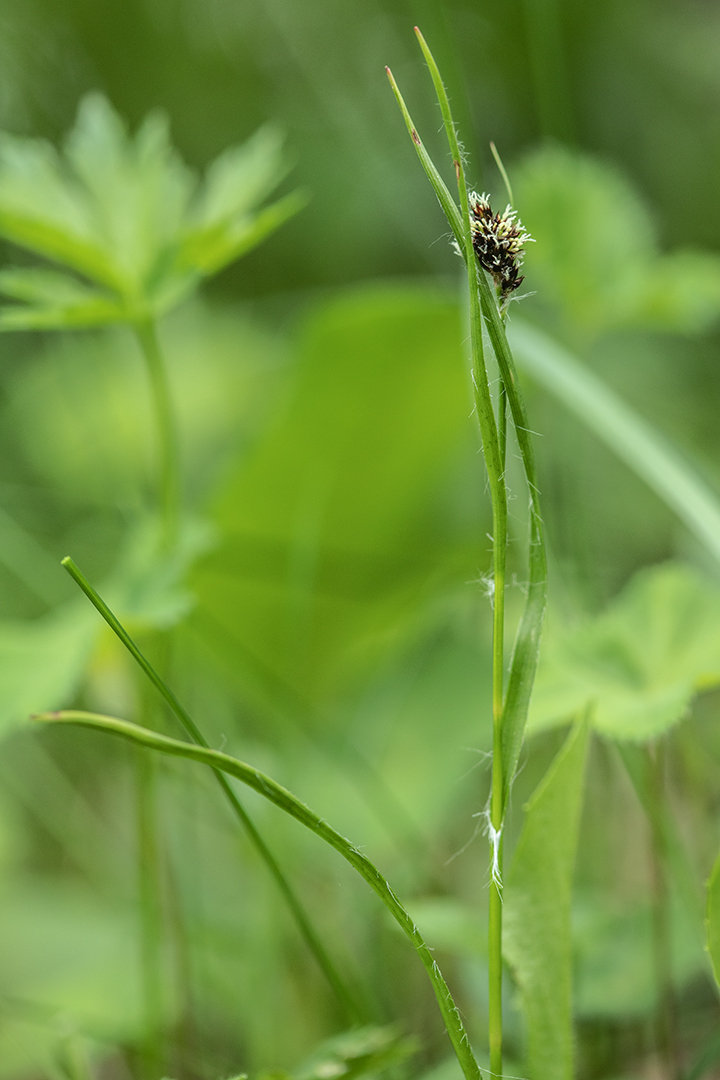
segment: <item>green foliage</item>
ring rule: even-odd
[[[365,1027],[344,1033],[323,1043],[306,1062],[291,1074],[294,1080],[349,1080],[362,1075],[376,1075],[405,1060],[418,1049],[415,1040],[403,1036],[393,1027]]]
[[[613,1018],[617,1023],[639,1017],[650,1017],[659,1004],[653,957],[653,913],[649,904],[633,902],[618,903],[606,897],[580,894],[573,910],[574,1010],[576,1017],[584,1019]],[[675,985],[678,991],[693,981],[702,982],[707,965],[696,929],[685,908],[674,894],[670,909],[673,943],[672,966]]]
[[[560,344],[538,329],[524,322],[515,321],[509,333],[520,366],[555,396],[674,511],[689,531],[695,535],[715,559],[720,561],[720,500],[704,480],[661,433],[620,398],[593,372],[575,358]]]
[[[34,620],[0,620],[0,732],[24,722],[30,714],[73,702],[86,673],[102,630],[102,623],[86,603],[73,600]],[[105,586],[108,596],[136,632],[147,632],[175,625],[192,605],[192,598],[182,583],[190,563],[209,545],[208,529],[194,524],[187,526],[170,558],[158,552],[157,528],[149,524],[130,534],[127,546]]]
[[[447,1032],[460,1065],[467,1080],[481,1080],[481,1073],[471,1048],[460,1014],[438,965],[414,922],[382,874],[359,848],[340,834],[322,818],[288,790],[262,771],[234,757],[201,745],[196,745],[166,737],[144,727],[115,718],[76,710],[38,714],[36,721],[60,725],[69,724],[115,735],[145,749],[205,764],[215,771],[236,778],[311,831],[337,852],[364,880],[388,910],[411,944],[430,980]]]
[[[29,714],[72,701],[92,650],[97,633],[97,622],[85,605],[75,602],[33,621],[0,621],[0,734],[10,727],[25,721]]]
[[[615,738],[638,741],[656,737],[683,718],[698,691],[720,684],[720,590],[687,566],[671,563],[641,572],[609,606],[596,617],[567,627],[551,621],[542,650],[535,695],[530,709],[529,730],[534,731],[561,723],[589,708],[594,729]]]
[[[123,328],[94,333],[55,335],[42,343],[8,381],[5,420],[37,476],[63,499],[76,506],[120,507],[124,513],[136,513],[152,476],[153,437],[151,407],[147,392],[147,376],[135,341]],[[180,429],[181,453],[186,492],[190,506],[202,505],[233,457],[263,425],[288,361],[289,348],[285,338],[240,312],[192,302],[165,319],[161,338],[168,356],[168,377]]]
[[[575,726],[526,807],[526,817],[504,890],[504,952],[516,975],[527,1024],[527,1059],[531,1080],[573,1080],[571,904],[573,873],[581,813],[584,774],[589,732],[587,721]]]
[[[716,981],[720,986],[720,857],[718,857],[713,867],[707,886],[706,930],[707,938],[707,947],[711,961]]]
[[[435,290],[371,289],[336,301],[318,310],[303,332],[291,395],[224,491],[213,518],[224,539],[193,576],[201,614],[226,634],[226,651],[249,657],[306,701],[323,701],[356,676],[388,643],[443,571],[448,549],[429,509],[443,474],[462,445],[467,431],[468,393],[462,363],[461,330],[456,304]]]
[[[110,1044],[139,1038],[143,1022],[138,1005],[136,957],[128,942],[133,940],[132,910],[119,903],[108,904],[77,885],[51,885],[36,876],[5,890],[0,901],[0,954],[2,958],[3,1025],[0,1034],[0,1061],[4,1076],[35,1071],[53,1075],[56,1054],[74,1023],[91,1039]]]
[[[540,150],[526,160],[514,180],[523,220],[537,243],[529,246],[525,263],[529,283],[539,291],[543,303],[559,310],[565,324],[592,335],[617,328],[634,326],[679,332],[700,331],[720,316],[720,258],[714,254],[682,250],[668,255],[659,254],[654,225],[642,200],[618,170],[593,158],[557,146]]]
[[[0,293],[23,302],[0,310],[0,330],[43,329],[101,325],[113,322],[140,322],[164,313],[188,294],[203,277],[212,275],[262,241],[303,204],[297,195],[288,196],[261,210],[257,208],[284,176],[280,136],[274,128],[263,128],[243,146],[226,150],[208,169],[201,183],[183,163],[170,142],[167,119],[159,112],[149,114],[133,138],[107,99],[92,93],[82,100],[75,125],[61,154],[46,142],[3,134],[0,140],[0,237],[67,268],[70,272],[20,268],[0,274]]]

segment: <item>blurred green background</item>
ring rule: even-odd
[[[0,12],[0,127],[61,142],[84,92],[101,89],[134,129],[152,107],[166,109],[179,152],[196,169],[271,119],[285,130],[292,185],[310,194],[308,208],[161,325],[181,431],[185,497],[197,525],[181,573],[159,581],[147,560],[146,520],[154,486],[153,439],[142,359],[126,330],[0,336],[0,716],[6,732],[0,757],[0,1077],[81,1078],[83,1054],[104,1078],[144,1076],[132,753],[89,733],[29,729],[29,711],[72,704],[166,724],[114,642],[100,628],[57,564],[68,551],[96,583],[104,583],[149,650],[164,650],[170,680],[211,739],[276,776],[365,849],[389,875],[447,967],[479,1054],[484,1054],[486,848],[475,827],[488,790],[490,606],[482,582],[489,568],[489,511],[470,400],[460,266],[383,74],[390,64],[428,147],[448,173],[437,108],[411,28],[419,22],[448,82],[476,188],[506,199],[487,144],[494,139],[512,176],[519,213],[537,241],[526,257],[527,298],[510,311],[567,350],[659,431],[720,498],[720,201],[720,9],[704,0],[477,0],[473,3],[385,0],[4,0]],[[551,555],[551,630],[593,619],[643,569],[672,559],[692,566],[688,621],[704,628],[702,662],[686,662],[666,748],[668,800],[686,855],[690,889],[672,888],[673,1004],[685,1073],[717,1059],[720,1010],[702,946],[702,886],[718,848],[720,614],[717,560],[659,497],[539,381],[525,377]],[[163,764],[160,785],[164,1068],[180,1080],[297,1068],[318,1043],[348,1026],[261,865],[199,768]],[[651,913],[655,883],[648,823],[613,740],[599,735],[592,745],[577,875],[575,932],[578,1071],[587,1080],[675,1075],[657,1061]],[[375,1023],[397,1022],[421,1043],[397,1074],[454,1078],[440,1019],[418,965],[373,898],[334,856],[260,800],[246,800]],[[551,675],[515,795],[509,849],[525,802],[560,742]],[[520,611],[526,498],[512,460],[511,623]],[[508,1062],[522,1068],[524,1032],[508,978]],[[652,673],[628,679],[644,709],[670,662],[659,650]],[[2,264],[21,258],[5,244]],[[174,627],[160,646],[157,626]]]

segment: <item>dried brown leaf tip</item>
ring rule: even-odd
[[[527,242],[533,242],[532,238],[522,225],[515,211],[508,205],[502,214],[493,213],[488,195],[469,192],[473,247],[480,264],[493,278],[500,292],[501,303],[506,303],[523,281],[523,277],[519,272],[523,262],[524,246]]]

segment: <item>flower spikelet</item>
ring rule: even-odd
[[[473,248],[480,264],[493,278],[500,291],[501,302],[506,303],[514,291],[519,287],[523,280],[520,270],[523,261],[524,245],[533,240],[509,204],[503,213],[493,213],[488,195],[469,192]]]

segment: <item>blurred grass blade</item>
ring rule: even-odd
[[[707,947],[711,960],[714,974],[716,981],[720,987],[720,856],[718,856],[707,885],[707,897],[706,920]]]
[[[265,864],[285,899],[296,922],[299,931],[344,1009],[352,1020],[363,1020],[363,1011],[337,971],[295,892],[282,871],[277,861],[221,771],[215,770],[216,777],[233,810],[243,826],[260,857]],[[170,707],[190,737],[200,746],[207,748],[208,743],[201,731],[171,690],[151,665],[117,618],[69,556],[61,562],[108,625],[127,649]]]
[[[510,336],[521,367],[566,405],[630,468],[669,506],[716,560],[720,563],[720,500],[655,428],[626,404],[594,374],[581,365],[569,352],[545,334],[527,324],[516,321],[512,325]]]
[[[516,973],[527,1024],[528,1054],[527,1069],[533,1080],[573,1080],[571,901],[573,873],[582,805],[583,778],[588,746],[588,722],[584,720],[574,727],[526,807],[526,817],[505,886],[504,897],[504,954]]]
[[[461,215],[452,196],[426,150],[421,140],[390,69],[386,68],[389,80],[421,163],[430,181],[455,237],[461,251],[465,248],[464,232]]]
[[[693,929],[701,941],[703,936],[702,914],[703,904],[702,888],[672,811],[668,804],[653,797],[647,745],[640,745],[629,742],[616,742],[616,748],[654,833],[661,838],[662,856],[666,863],[667,873],[681,900]]]
[[[322,818],[269,776],[236,758],[218,751],[169,738],[150,730],[116,718],[80,711],[65,711],[35,715],[35,719],[44,722],[78,725],[120,736],[140,746],[163,753],[199,762],[239,780],[294,818],[336,850],[362,877],[381,900],[411,942],[430,978],[447,1031],[466,1080],[481,1080],[481,1073],[474,1056],[458,1010],[433,955],[412,919],[380,872],[358,847],[339,834]]]

